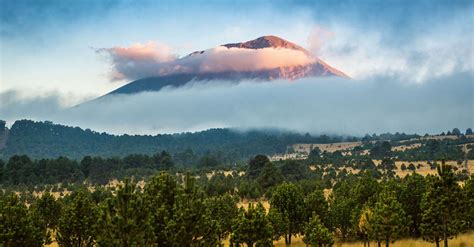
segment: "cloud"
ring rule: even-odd
[[[99,49],[98,53],[105,53],[109,55],[112,67],[111,80],[133,80],[152,76],[167,75],[178,73],[197,73],[239,71],[256,71],[270,69],[280,67],[288,67],[308,64],[314,62],[314,58],[301,51],[297,50],[278,48],[249,49],[239,48],[229,48],[221,46],[200,52],[193,53],[192,55],[181,58],[171,54],[171,49],[165,45],[157,45],[154,43],[136,44],[129,47],[116,47]]]
[[[96,50],[99,53],[105,53],[109,55],[112,66],[112,72],[109,74],[112,81],[127,79],[136,79],[144,76],[155,75],[158,73],[159,67],[160,65],[171,61],[176,60],[176,56],[172,54],[170,47],[162,43],[150,42],[143,44],[136,44],[126,47],[119,46],[111,48],[104,48]]]
[[[314,58],[306,54],[302,51],[289,49],[275,48],[251,49],[216,47],[218,48],[211,49],[202,54],[203,56],[199,56],[191,57],[193,67],[199,72],[213,72],[236,71],[255,71],[275,68],[280,67],[288,67],[308,64],[314,62]],[[182,63],[187,64],[187,62]]]
[[[323,48],[333,37],[334,39],[334,33],[319,25],[315,25],[311,30],[308,37],[307,44],[308,42],[308,47],[311,52],[316,55],[320,55],[322,47]]]
[[[40,117],[55,118],[56,114],[64,108],[62,97],[61,95],[53,92],[43,96],[44,97],[31,96],[23,94],[22,92],[10,90],[11,91],[0,92],[0,119],[12,121],[13,120],[33,118]]]
[[[394,76],[402,78],[406,82],[424,83],[433,79],[455,74],[474,71],[473,54],[473,36],[466,34],[471,30],[466,30],[466,24],[458,20],[450,20],[432,27],[422,33],[414,33],[399,43],[393,41],[387,42],[385,33],[380,31],[364,30],[351,26],[336,24],[328,28],[334,34],[330,41],[322,43],[319,49],[319,55],[333,66],[342,70],[354,78],[363,80],[374,77],[383,76]]]
[[[432,79],[423,84],[407,84],[399,77],[381,77],[364,80],[346,80],[334,78],[310,78],[295,80],[294,84],[279,80],[263,83],[245,82],[232,86],[222,81],[217,81],[206,84],[194,84],[186,87],[131,95],[120,95],[108,97],[76,107],[66,108],[59,106],[53,94],[48,99],[12,100],[6,106],[2,103],[0,107],[0,116],[11,122],[20,118],[28,118],[38,120],[49,120],[59,123],[118,134],[152,134],[201,130],[216,127],[231,127],[243,129],[256,128],[278,128],[318,134],[323,133],[336,133],[362,135],[366,133],[398,132],[417,133],[436,133],[457,127],[463,129],[474,126],[474,120],[472,114],[474,110],[474,100],[471,93],[474,88],[473,73],[469,72]],[[53,109],[46,112],[40,109]]]

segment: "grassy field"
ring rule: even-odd
[[[397,168],[395,171],[398,176],[403,177],[407,175],[412,173],[413,172],[407,169],[406,171],[401,170],[401,165],[404,164],[407,166],[411,163],[412,163],[416,166],[421,165],[421,167],[416,169],[416,172],[420,174],[421,175],[425,176],[429,174],[435,175],[437,174],[437,170],[435,169],[431,169],[427,161],[416,161],[412,162],[406,161],[395,161],[395,164]],[[468,170],[470,173],[474,172],[474,160],[468,160],[467,162],[467,166]],[[464,166],[464,161],[462,165],[458,165],[456,161],[446,161],[446,164],[451,165],[457,167],[461,170]],[[376,165],[379,165],[381,162],[381,160],[373,160]]]
[[[454,238],[449,241],[449,247],[474,247],[474,231],[469,233],[462,234]],[[420,239],[402,239],[390,245],[394,247],[432,247],[436,244],[424,241]],[[333,246],[340,247],[364,247],[364,243],[359,241],[357,242],[344,242],[346,243],[336,242]],[[303,247],[307,246],[303,242],[301,237],[292,238],[292,242],[291,246],[298,247]],[[286,246],[285,244],[284,237],[278,241],[274,242],[274,246],[282,246],[280,247]],[[58,247],[57,243],[53,243],[45,246],[52,247]],[[224,243],[225,246],[229,246],[229,242],[227,239]],[[371,242],[371,246],[377,247],[376,242]]]
[[[449,240],[449,247],[474,247],[474,232],[470,232],[463,234],[459,235],[455,238]],[[421,239],[402,239],[390,245],[394,247],[432,247],[436,244],[424,241]],[[354,242],[347,242],[343,243],[336,240],[334,246],[339,247],[364,247],[364,243],[360,241]],[[291,246],[302,247],[307,246],[303,242],[301,237],[292,238],[292,242]],[[278,241],[274,242],[274,246],[282,246],[280,247],[286,246],[285,244],[284,237]],[[375,247],[377,246],[376,242],[371,242],[371,246]],[[229,241],[225,241],[225,246],[229,246]]]

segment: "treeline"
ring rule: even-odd
[[[81,183],[84,181],[94,184],[104,184],[113,179],[122,179],[126,177],[134,176],[140,178],[153,175],[160,171],[166,171],[174,168],[174,163],[170,154],[164,151],[151,155],[134,154],[128,155],[123,158],[108,158],[85,156],[80,162],[64,157],[59,157],[55,159],[48,159],[32,160],[26,155],[17,155],[13,156],[6,162],[0,159],[0,184],[4,186],[25,185],[35,186],[41,184],[74,183]]]
[[[169,171],[175,173],[191,172],[195,176],[206,178],[208,173],[225,170],[239,172],[245,171],[253,180],[243,183],[238,175],[229,178],[218,173],[209,181],[202,181],[202,184],[213,183],[221,183],[221,189],[239,185],[239,192],[250,198],[257,198],[263,195],[271,185],[282,181],[293,182],[316,178],[321,180],[325,188],[332,188],[336,180],[343,179],[350,174],[352,170],[367,171],[376,179],[383,179],[396,178],[396,169],[416,171],[421,165],[415,165],[410,161],[423,160],[428,160],[428,164],[433,171],[437,165],[437,160],[458,160],[458,165],[453,167],[456,178],[463,181],[469,178],[469,173],[464,164],[464,158],[470,159],[474,152],[471,144],[467,145],[472,149],[465,155],[460,146],[430,139],[427,145],[402,152],[393,152],[391,144],[387,141],[372,143],[364,148],[370,148],[368,154],[361,154],[362,148],[358,147],[353,150],[351,155],[343,155],[341,151],[332,152],[322,152],[317,148],[313,149],[306,160],[294,160],[276,161],[269,165],[264,164],[270,163],[266,155],[258,155],[248,165],[246,162],[232,163],[221,155],[215,155],[207,153],[200,156],[190,150],[172,155],[164,151],[152,155],[140,154],[130,154],[123,157],[114,157],[110,158],[86,156],[78,161],[64,157],[34,160],[25,155],[16,155],[5,161],[0,159],[0,184],[4,186],[11,186],[24,185],[33,187],[37,185],[79,183],[86,182],[90,184],[105,184],[114,179],[122,180],[127,177],[134,177],[138,179],[146,179],[162,171]],[[400,167],[395,166],[395,160],[403,160],[408,161]],[[380,160],[382,164],[376,165],[373,160]],[[255,172],[252,167],[259,167]],[[261,174],[260,178],[254,174]]]
[[[10,130],[5,149],[1,150],[3,157],[8,158],[14,155],[27,155],[33,158],[52,158],[63,156],[73,159],[79,159],[87,155],[106,157],[122,157],[126,155],[135,153],[152,155],[158,150],[166,150],[171,153],[181,153],[191,150],[198,155],[209,153],[213,155],[222,155],[227,160],[234,162],[238,160],[245,160],[259,153],[264,153],[269,155],[277,153],[284,153],[289,145],[296,143],[325,143],[358,140],[354,137],[330,136],[325,135],[314,136],[285,131],[271,130],[257,130],[241,131],[229,129],[213,129],[192,133],[147,135],[112,135],[105,133],[99,133],[88,129],[84,130],[78,127],[71,127],[45,122],[38,122],[27,120],[19,120],[14,123]]]
[[[316,187],[299,181],[293,183],[280,181],[271,186],[268,211],[261,203],[250,203],[246,209],[237,207],[236,186],[230,190],[210,193],[191,175],[178,176],[162,173],[152,178],[142,187],[127,180],[116,188],[102,189],[81,188],[62,198],[56,199],[47,192],[31,202],[28,208],[22,197],[10,192],[2,192],[0,196],[0,240],[3,246],[38,246],[52,242],[52,232],[56,233],[55,239],[60,246],[211,246],[221,245],[227,238],[233,247],[244,243],[250,246],[272,246],[272,241],[284,238],[289,245],[295,236],[302,236],[305,243],[312,246],[331,246],[338,237],[340,241],[357,240],[387,245],[403,237],[421,237],[427,241],[447,246],[450,238],[474,227],[474,175],[460,186],[450,165],[438,165],[438,176],[424,177],[415,173],[402,179],[397,178],[377,181],[369,172],[348,176],[340,180],[334,185],[331,193],[326,197],[319,178],[310,179]],[[249,181],[263,177],[264,170],[271,170],[272,163],[259,156],[249,161],[248,173],[241,179]]]
[[[399,151],[392,151],[392,147],[400,143],[395,143],[392,144],[387,141],[382,141],[373,143],[369,143],[356,148],[356,155],[358,150],[369,149],[369,154],[372,159],[382,159],[388,157],[403,161],[423,161],[446,160],[462,160],[465,158],[465,154],[461,145],[470,143],[474,143],[474,139],[461,136],[462,137],[454,140],[445,139],[443,140],[436,140],[436,139],[412,142],[403,144],[408,146],[414,143],[419,144],[421,146]]]
[[[315,136],[280,130],[254,130],[242,131],[230,129],[213,129],[192,133],[145,135],[114,135],[96,132],[89,129],[84,129],[56,124],[47,121],[43,122],[37,122],[29,120],[19,120],[14,123],[9,132],[5,148],[0,151],[0,157],[8,158],[14,155],[27,155],[33,158],[53,158],[62,156],[77,160],[87,155],[106,157],[121,157],[135,153],[152,155],[158,150],[166,150],[173,154],[191,152],[197,155],[210,154],[214,156],[222,156],[222,160],[232,163],[241,160],[245,160],[259,153],[270,155],[278,153],[285,153],[290,145],[297,143],[333,143],[347,141],[398,141],[411,139],[421,136],[414,134],[397,133],[393,134],[388,133],[377,135],[367,135],[362,138],[351,136],[335,136],[321,135]],[[5,122],[0,119],[0,134],[5,128]]]

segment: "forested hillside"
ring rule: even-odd
[[[79,159],[86,155],[107,157],[118,156],[123,156],[134,153],[139,154],[152,154],[164,150],[171,153],[184,152],[192,152],[196,154],[212,154],[216,156],[225,155],[227,160],[245,160],[249,157],[259,153],[272,154],[285,152],[288,145],[295,143],[322,143],[339,142],[345,140],[355,140],[355,138],[331,137],[325,135],[314,137],[308,134],[303,134],[273,130],[255,130],[242,132],[230,129],[212,129],[200,132],[190,133],[147,135],[113,135],[105,133],[99,133],[91,130],[54,124],[50,122],[37,122],[29,120],[18,120],[11,126],[5,148],[0,152],[4,159],[16,154],[24,154],[34,158],[48,158],[64,156],[74,159]]]

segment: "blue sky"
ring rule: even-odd
[[[437,131],[444,128],[452,128],[453,123],[460,123],[458,127],[472,127],[473,117],[466,117],[465,112],[474,109],[473,93],[474,89],[474,30],[474,0],[455,0],[451,1],[431,0],[421,1],[401,0],[371,1],[367,0],[325,1],[140,1],[82,0],[0,0],[0,115],[8,115],[9,119],[34,118],[41,120],[51,120],[51,112],[102,95],[127,83],[127,80],[111,81],[109,76],[112,69],[110,58],[97,51],[104,48],[125,47],[154,41],[170,48],[173,54],[182,56],[196,50],[211,48],[225,43],[245,41],[269,34],[276,35],[305,47],[328,63],[351,76],[353,88],[362,99],[365,91],[372,93],[378,91],[390,98],[414,96],[428,98],[441,95],[447,89],[443,83],[459,86],[463,93],[458,96],[455,89],[437,106],[422,105],[413,108],[412,101],[396,110],[401,114],[416,117],[427,111],[431,120],[436,121],[440,109],[458,108],[449,121],[426,127],[427,131]],[[393,121],[354,131],[395,131],[402,130],[425,131],[420,119],[418,125],[398,125]],[[197,123],[179,130],[236,125],[240,122],[221,123],[222,116],[209,111],[215,122]],[[321,120],[310,118],[302,122],[301,129],[318,128],[314,124]],[[87,125],[87,116],[78,121],[61,118],[60,122]],[[388,103],[373,111],[379,114],[396,107]],[[106,131],[110,123],[104,121],[90,127]],[[320,126],[334,126],[333,131],[341,128],[339,119],[335,124],[329,120]],[[121,129],[120,122],[112,131],[122,133],[136,127]],[[370,101],[361,100],[360,109],[371,105]],[[390,84],[391,92],[384,89],[384,81]],[[32,110],[45,113],[40,116],[31,115]],[[242,122],[242,126],[250,126],[256,123]],[[147,126],[139,133],[150,133]],[[324,90],[324,86],[315,86],[315,90]],[[174,126],[183,120],[177,118]],[[388,119],[401,119],[395,115]],[[280,127],[285,127],[285,117]],[[225,115],[228,109],[220,111]],[[316,101],[314,109],[319,109]],[[366,112],[367,117],[374,112]],[[370,123],[378,121],[371,118]],[[378,98],[381,105],[384,101]]]
[[[321,31],[332,33],[330,40],[321,40],[323,48],[318,55],[331,64],[356,78],[364,78],[375,73],[380,74],[393,69],[378,65],[383,61],[394,63],[400,62],[396,51],[412,57],[403,59],[417,60],[425,54],[416,47],[411,51],[406,51],[414,46],[423,46],[421,39],[430,41],[435,49],[449,50],[451,44],[459,47],[459,42],[472,46],[473,38],[473,1],[467,1],[302,1],[107,1],[82,0],[78,1],[41,0],[15,1],[1,0],[0,39],[1,65],[1,80],[0,91],[15,90],[41,92],[56,91],[81,97],[102,94],[121,85],[127,81],[111,83],[106,76],[111,67],[106,58],[96,53],[96,49],[153,41],[168,44],[177,55],[184,55],[195,50],[210,48],[225,43],[249,40],[267,34],[277,35],[306,47],[311,46],[309,39],[312,33],[317,39]],[[372,50],[385,57],[374,58],[375,54],[368,54]],[[360,61],[347,61],[351,59]]]

